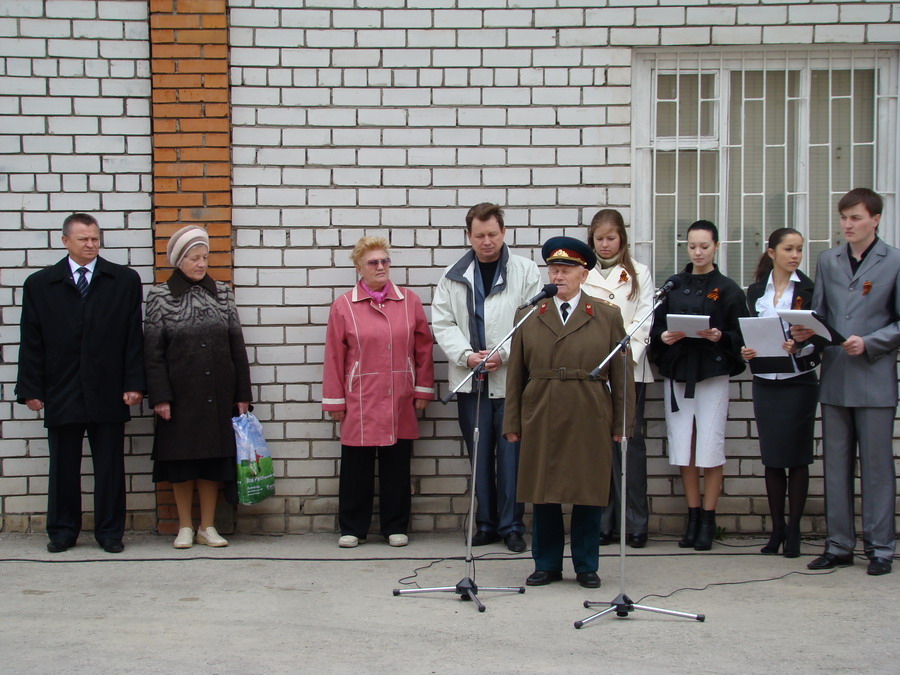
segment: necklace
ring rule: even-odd
[[[790,282],[790,278],[779,287],[779,283],[773,279],[773,281],[775,292],[773,305],[777,305],[780,299]]]

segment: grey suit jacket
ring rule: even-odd
[[[866,352],[859,356],[850,356],[839,346],[827,347],[823,354],[820,393],[820,401],[826,404],[849,407],[896,407],[898,399],[897,351],[900,346],[900,251],[879,239],[854,275],[851,270],[846,243],[821,253],[818,258],[812,308],[845,338],[855,335],[863,337]]]

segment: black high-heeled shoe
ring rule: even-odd
[[[796,558],[800,556],[801,537],[799,526],[795,527],[788,526],[785,531],[784,549],[783,554],[785,558]]]
[[[781,530],[777,531],[773,531],[767,544],[760,549],[760,553],[766,555],[777,555],[779,551],[786,539],[785,530]]]

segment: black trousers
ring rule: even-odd
[[[532,536],[532,554],[537,571],[561,571],[563,563],[565,535],[562,504],[533,504]],[[570,546],[575,573],[597,572],[599,564],[600,523],[604,507],[577,504],[572,507]]]
[[[411,506],[410,477],[410,464],[412,440],[402,439],[392,446],[341,446],[341,463],[339,485],[339,523],[341,534],[357,536],[361,539],[366,537],[372,520],[374,493],[374,479],[376,455],[378,460],[380,530],[385,537],[393,534],[407,534],[409,525]]]
[[[124,423],[105,424],[91,423],[61,425],[48,428],[49,453],[50,457],[48,495],[47,534],[52,541],[75,542],[81,530],[82,518],[81,486],[82,443],[86,432],[89,440],[94,471],[94,537],[99,542],[121,539],[124,532],[126,495],[124,469]]]
[[[628,438],[626,489],[626,534],[648,534],[649,506],[647,492],[647,468],[646,445],[643,432],[646,389],[646,383],[635,383],[635,397],[634,430],[632,436]],[[603,512],[601,526],[602,532],[618,532],[620,528],[621,456],[621,443],[613,443],[611,481],[610,504]],[[613,433],[621,433],[621,430],[613,430]]]

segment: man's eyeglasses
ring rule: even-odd
[[[381,259],[372,259],[365,262],[370,268],[377,269],[381,265],[387,267],[391,265],[391,258],[383,258]]]

